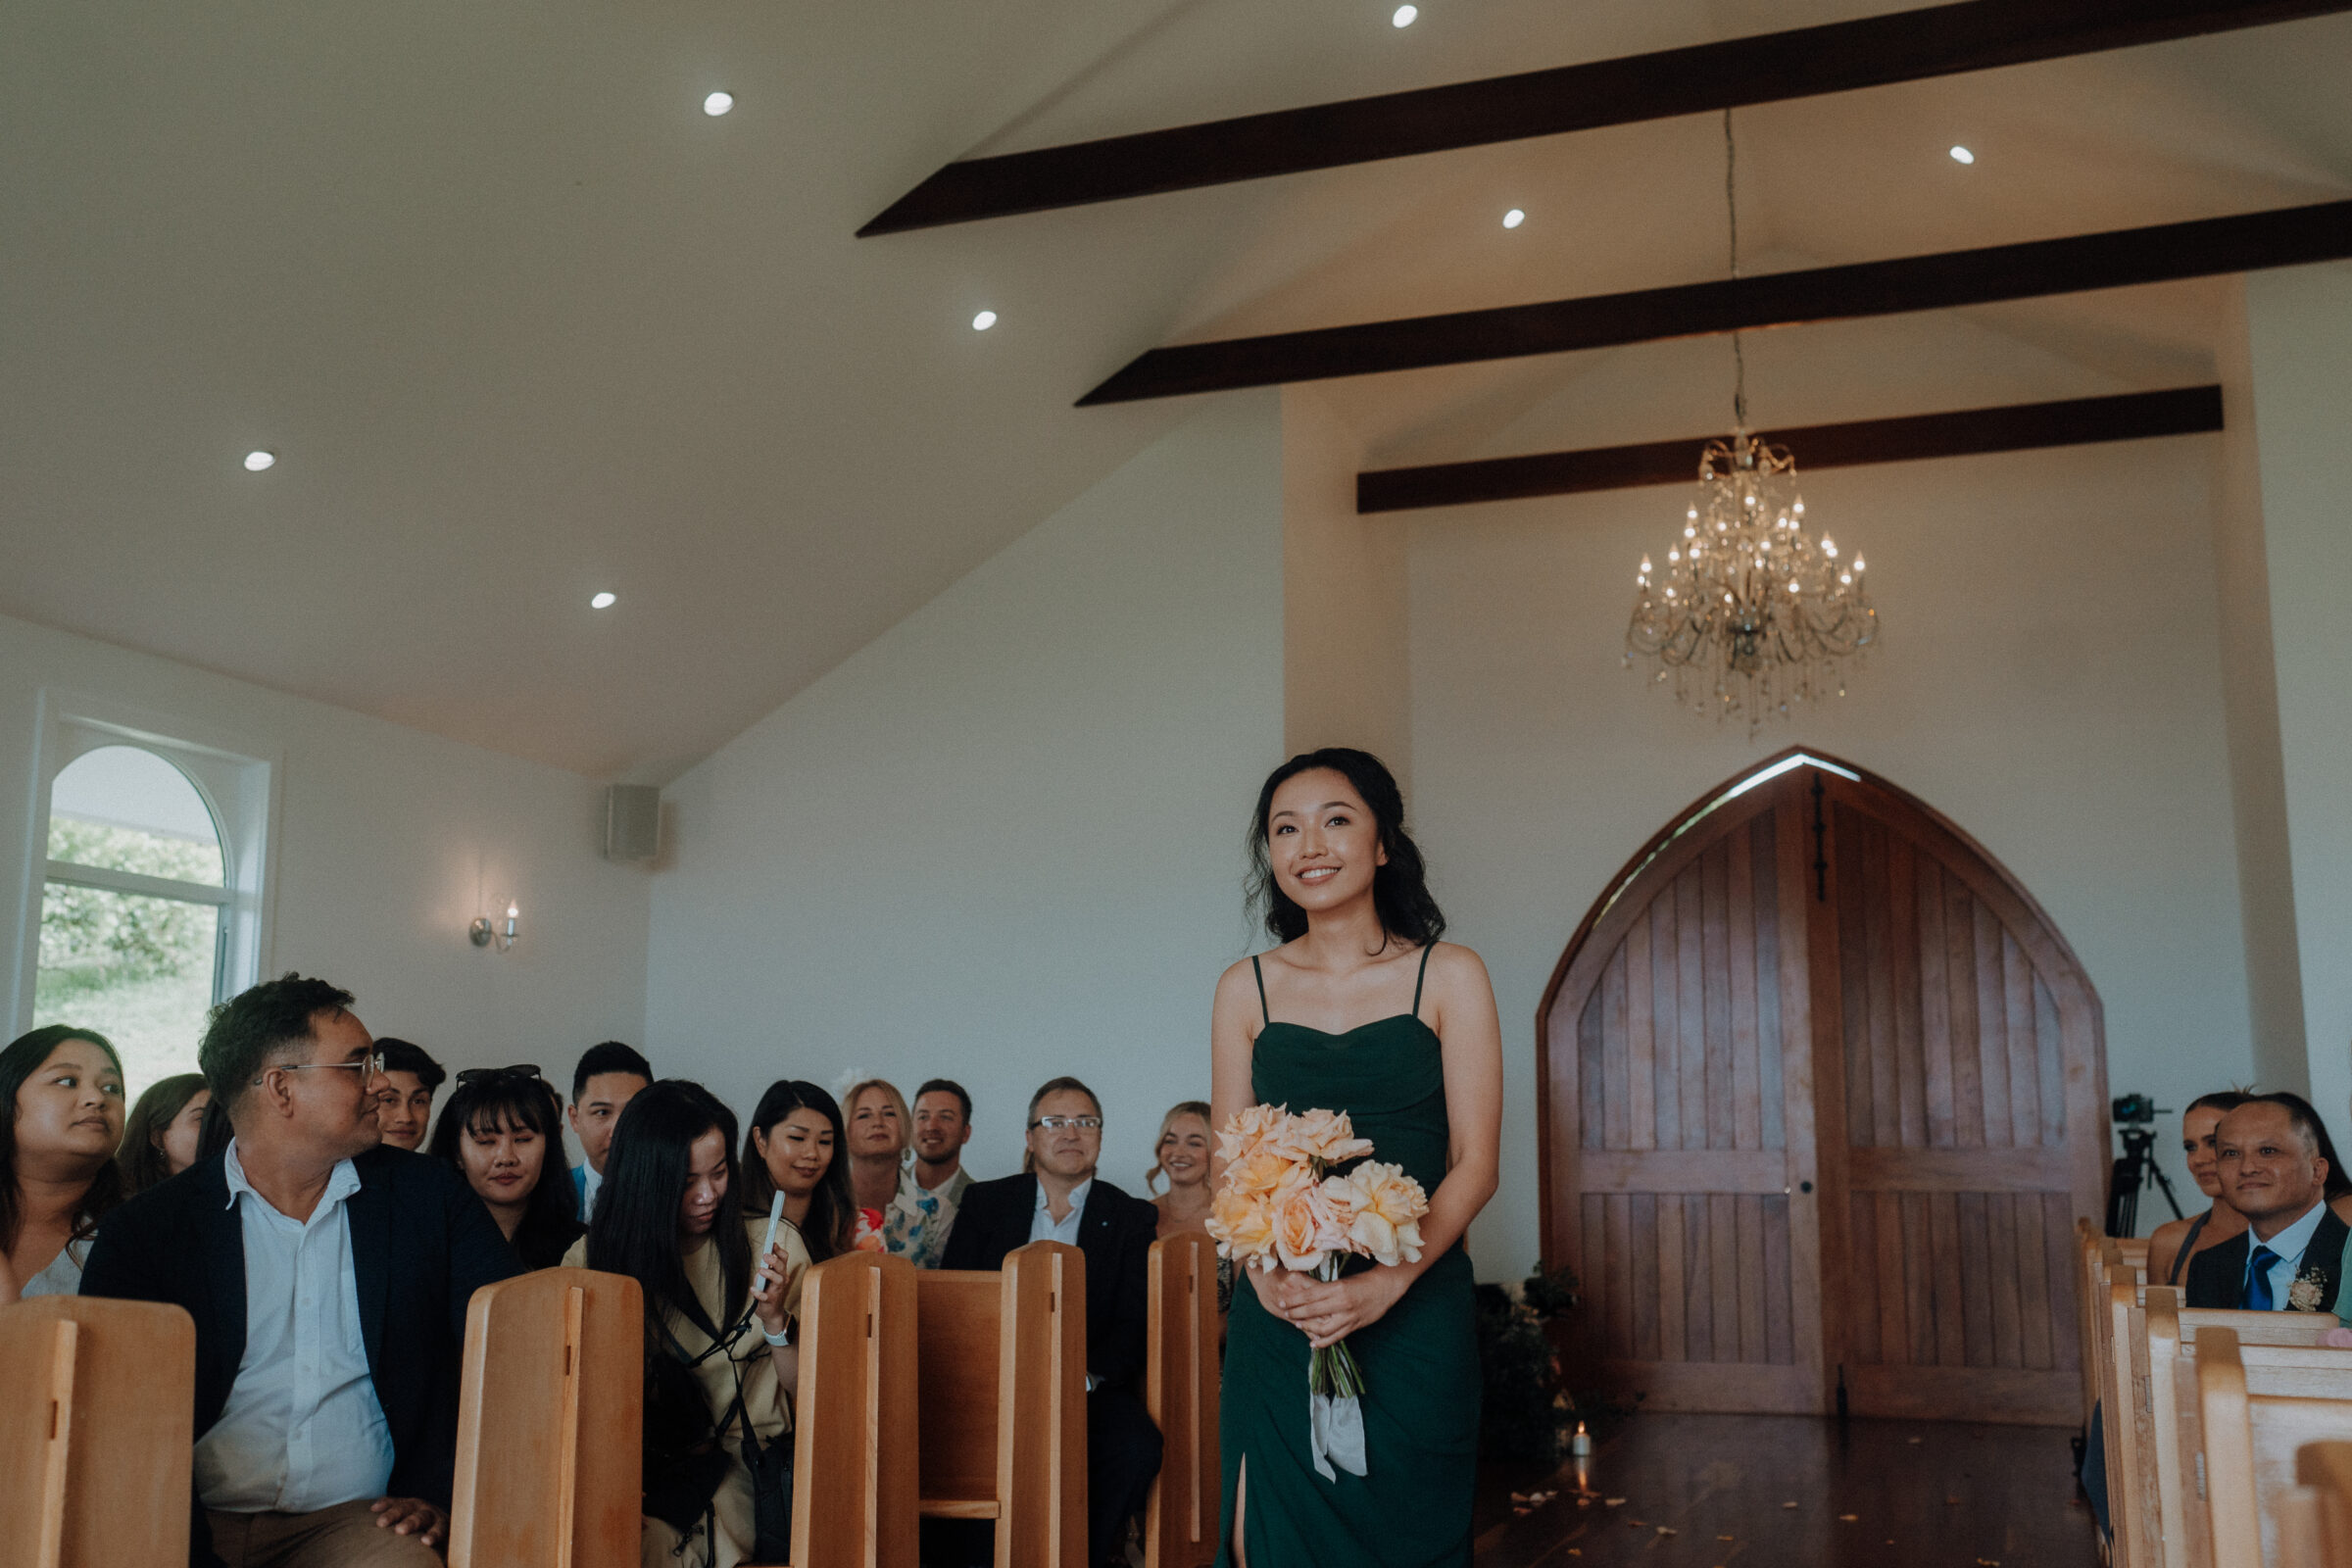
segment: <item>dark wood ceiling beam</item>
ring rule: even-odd
[[[1152,349],[1078,400],[1084,406],[1471,363],[1818,321],[1916,312],[2352,258],[2352,200],[2280,210],[1822,269]]]
[[[868,236],[1831,93],[2152,43],[2352,10],[2352,0],[1965,0],[1946,5],[1641,55],[954,163],[937,172],[858,231]]]
[[[2221,387],[2203,386],[1762,431],[1762,438],[1787,446],[1799,462],[1799,471],[2217,431],[2224,423]],[[1668,441],[1365,471],[1357,476],[1357,510],[1362,514],[1696,481],[1697,456],[1716,434]]]

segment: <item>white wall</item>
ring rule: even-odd
[[[1886,638],[1843,701],[1748,736],[1677,707],[1644,670],[1620,667],[1636,563],[1679,526],[1684,490],[1652,489],[1430,513],[1415,527],[1411,565],[1415,786],[1411,808],[1456,938],[1480,950],[1495,978],[1505,1031],[1508,1093],[1502,1192],[1473,1232],[1481,1277],[1515,1278],[1535,1263],[1539,1242],[1533,1036],[1540,994],[1570,934],[1611,875],[1675,812],[1756,759],[1798,741],[1852,759],[1938,807],[2022,878],[2067,934],[2104,999],[2113,1091],[2146,1090],[2168,1106],[2249,1075],[2248,1013],[2221,691],[2211,514],[2216,437],[2191,438],[1827,472],[1804,477],[1810,520],[1867,555]],[[2151,1194],[2140,1212],[2169,1218]]]
[[[2352,768],[2352,626],[2345,614],[2345,591],[2352,586],[2352,516],[2342,478],[2344,417],[2352,403],[2352,266],[2332,264],[2250,275],[2245,286],[2263,529],[2277,655],[2278,711],[2312,1101],[2341,1141],[2352,1131],[2352,822],[2344,805]]]
[[[590,779],[12,618],[0,617],[0,932],[12,956],[27,948],[26,915],[38,923],[38,873],[28,912],[18,900],[28,879],[38,709],[44,689],[148,713],[156,731],[220,738],[275,762],[276,836],[270,889],[275,914],[260,971],[316,973],[356,993],[356,1012],[374,1032],[414,1039],[450,1066],[537,1062],[567,1091],[571,1063],[581,1050],[607,1037],[636,1040],[642,1030],[649,899],[646,873],[600,858],[601,787]],[[465,929],[474,914],[503,909],[511,898],[522,908],[524,940],[505,956],[471,948]],[[31,974],[22,976],[15,1029],[30,1019]]]
[[[931,1074],[958,1078],[977,1102],[969,1166],[983,1178],[1016,1170],[1026,1096],[1056,1073],[1085,1077],[1105,1102],[1104,1176],[1138,1192],[1161,1112],[1178,1100],[1207,1098],[1207,1012],[1217,973],[1250,947],[1241,910],[1242,838],[1255,788],[1283,745],[1281,443],[1275,394],[1218,400],[685,775],[673,786],[675,863],[656,877],[647,1033],[658,1073],[697,1077],[745,1113],[769,1080],[794,1075],[836,1087],[852,1067],[892,1077],[906,1093]]]

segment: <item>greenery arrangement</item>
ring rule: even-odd
[[[1580,1302],[1574,1271],[1564,1267],[1549,1274],[1535,1273],[1514,1292],[1499,1286],[1480,1286],[1478,1331],[1483,1379],[1482,1454],[1488,1457],[1554,1463],[1566,1456],[1579,1414],[1565,1384],[1560,1360],[1545,1326],[1575,1310]]]
[[[63,995],[183,975],[194,965],[210,965],[217,917],[212,906],[53,882],[45,891],[39,956],[42,986]],[[51,819],[49,858],[179,880],[220,882],[221,868],[219,848],[62,816]]]

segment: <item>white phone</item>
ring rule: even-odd
[[[769,1252],[773,1249],[782,1217],[784,1195],[779,1188],[773,1195],[765,1237],[758,1258],[754,1261],[756,1268],[763,1264]]]

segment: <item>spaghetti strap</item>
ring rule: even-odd
[[[1431,951],[1435,947],[1433,942],[1425,945],[1416,982],[1416,989],[1412,1008],[1412,1014],[1417,1020],[1419,1006],[1425,983],[1427,966]]]
[[[2210,1208],[2195,1218],[2175,1258],[2166,1282],[2168,1286],[2177,1284],[2184,1267],[2194,1252],[2199,1235],[2212,1215],[2214,1209]]]
[[[1261,1013],[1266,1024],[1271,1024],[1270,1008],[1267,1002],[1262,973],[1258,956],[1252,956],[1251,961],[1261,1002]]]

